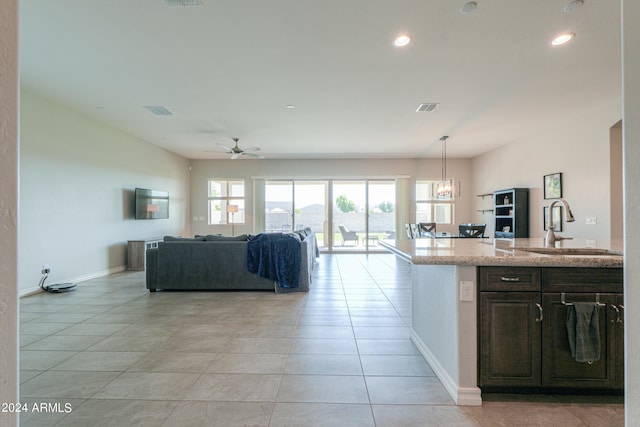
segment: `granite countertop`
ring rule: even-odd
[[[510,266],[573,267],[592,267],[619,268],[623,267],[623,245],[621,240],[611,240],[613,241],[577,239],[559,241],[551,251],[545,248],[544,238],[508,239],[480,238],[424,238],[412,240],[381,240],[380,245],[415,264],[434,265]],[[539,250],[546,253],[530,252],[533,250]]]

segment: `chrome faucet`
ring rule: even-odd
[[[559,202],[563,203],[565,210],[565,218],[566,222],[571,222],[576,221],[572,213],[568,203],[565,199],[561,198],[550,203],[548,210],[547,228],[548,228],[545,239],[545,247],[555,247],[555,242],[560,240],[571,239],[566,237],[556,236],[554,232],[553,219],[553,207]]]

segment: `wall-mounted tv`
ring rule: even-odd
[[[164,191],[136,188],[135,191],[135,219],[165,219],[169,218],[169,193]]]

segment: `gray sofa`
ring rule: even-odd
[[[165,237],[165,241],[158,243],[158,247],[147,249],[146,270],[146,286],[152,293],[159,289],[164,290],[270,290],[280,293],[285,292],[308,291],[317,255],[315,235],[310,231],[300,242],[301,258],[299,287],[286,289],[273,280],[249,272],[247,266],[247,248],[249,236],[237,236],[233,237],[214,235],[187,238]]]

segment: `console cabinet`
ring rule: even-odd
[[[146,264],[146,251],[150,248],[157,248],[158,243],[162,241],[162,238],[152,238],[154,239],[132,240],[128,240],[127,254],[128,262],[127,270],[138,271],[144,271]]]
[[[478,267],[478,278],[480,294],[478,344],[479,348],[478,375],[479,386],[485,390],[498,391],[502,389],[525,388],[553,389],[568,388],[595,389],[620,389],[624,388],[623,377],[624,355],[622,314],[622,269],[510,267]],[[601,347],[600,360],[592,363],[577,362],[571,357],[566,326],[567,303],[598,300],[601,305],[599,311],[599,327]]]

